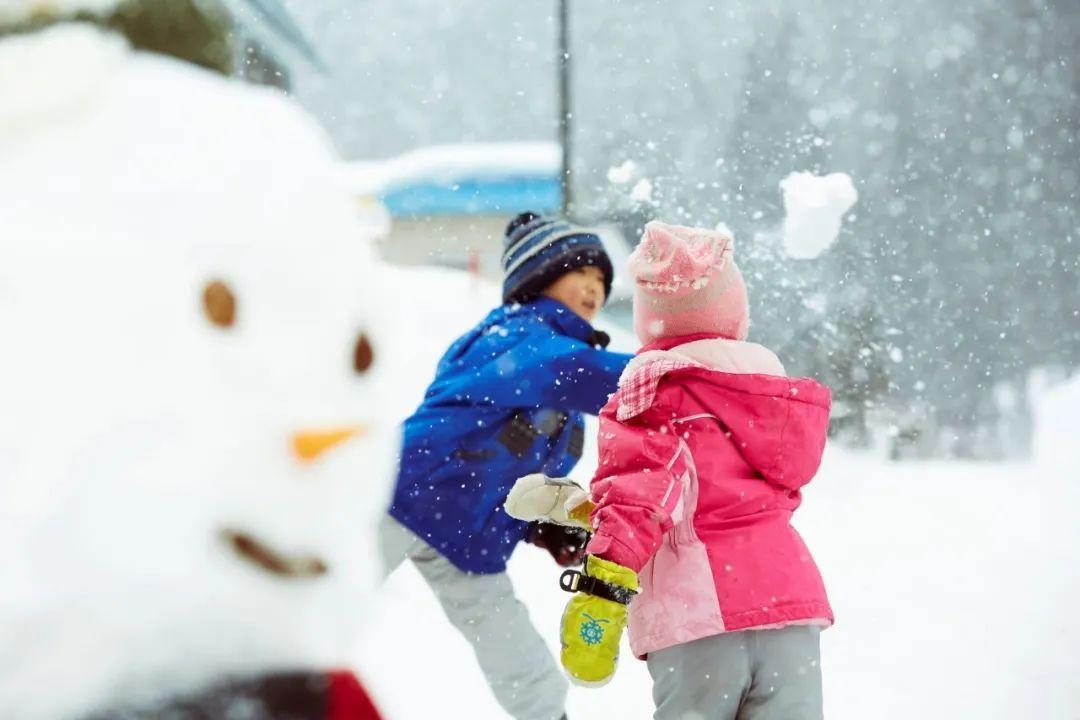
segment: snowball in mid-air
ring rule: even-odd
[[[857,202],[858,194],[850,177],[845,173],[834,173],[824,176],[817,176],[809,172],[792,172],[780,183],[786,215],[783,226],[783,241],[786,252],[793,258],[812,259],[817,257],[832,245],[838,235],[844,214]]]
[[[652,196],[653,188],[652,182],[647,178],[642,178],[633,187],[630,194],[631,199],[639,203],[651,203],[653,200]]]
[[[624,185],[629,183],[633,178],[637,170],[637,166],[633,161],[628,159],[619,165],[610,167],[606,174],[608,181],[614,184]]]

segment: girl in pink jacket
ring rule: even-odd
[[[563,588],[576,592],[562,619],[563,664],[571,678],[581,684],[604,684],[614,672],[622,626],[626,625],[633,654],[646,659],[654,682],[655,718],[697,718],[801,720],[823,717],[818,633],[834,621],[819,570],[790,520],[801,499],[800,490],[816,473],[825,443],[830,403],[829,389],[811,379],[789,377],[770,350],[745,340],[749,323],[745,283],[733,259],[733,243],[729,234],[651,222],[629,264],[636,285],[634,327],[644,345],[623,373],[618,388],[600,415],[599,466],[591,485],[591,504],[582,493],[558,484],[560,508],[546,514],[554,520],[589,517],[594,532],[583,573],[564,573]]]

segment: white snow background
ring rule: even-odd
[[[34,82],[60,84],[23,89],[22,102],[0,107],[0,196],[12,201],[0,206],[0,328],[6,343],[0,364],[0,718],[67,717],[119,695],[184,689],[222,672],[257,671],[290,663],[351,660],[391,720],[441,717],[502,718],[464,642],[447,623],[432,594],[407,564],[370,596],[377,561],[364,528],[386,495],[385,463],[396,450],[391,428],[417,404],[445,346],[496,304],[498,291],[457,272],[390,268],[373,259],[337,188],[327,146],[309,118],[284,99],[163,59],[123,51],[91,30],[73,29],[19,47],[27,38],[0,40],[0,78],[14,83],[29,56],[64,60],[56,53],[83,53],[85,73],[71,82],[60,63],[35,65]],[[1036,460],[1026,464],[893,463],[831,446],[795,520],[823,571],[838,623],[822,635],[827,718],[1076,718],[1080,712],[1077,549],[1079,378],[1042,398]],[[241,522],[285,548],[319,550],[340,570],[321,585],[285,587],[240,564],[210,540],[220,522]],[[644,665],[625,653],[616,679],[604,689],[570,691],[570,718],[650,718],[650,681]],[[519,593],[555,653],[559,615],[569,597],[557,589],[558,570],[543,551],[523,545],[509,566]],[[299,467],[284,451],[290,430],[358,418],[374,431],[314,468]],[[243,322],[232,338],[206,326],[198,311],[198,289],[214,273],[236,282]],[[788,216],[827,230],[791,253],[811,256],[829,246],[849,195],[843,185]],[[370,382],[342,375],[357,326],[371,329],[379,366]],[[195,212],[178,212],[178,198],[205,203]],[[614,332],[616,347],[634,349],[627,334]],[[593,454],[574,473],[587,481]]]

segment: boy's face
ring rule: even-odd
[[[596,317],[605,300],[605,287],[603,271],[593,266],[585,266],[569,271],[545,289],[541,294],[564,304],[581,317],[590,322]]]

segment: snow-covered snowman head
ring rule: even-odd
[[[131,51],[122,38],[90,25],[69,24],[0,39],[0,225],[0,692],[0,707],[20,707],[24,717],[65,716],[196,687],[223,674],[347,662],[355,627],[378,573],[372,525],[384,508],[395,439],[379,413],[385,369],[373,301],[374,259],[349,203],[336,188],[333,156],[321,131],[305,113],[277,91],[255,88],[165,57]]]

